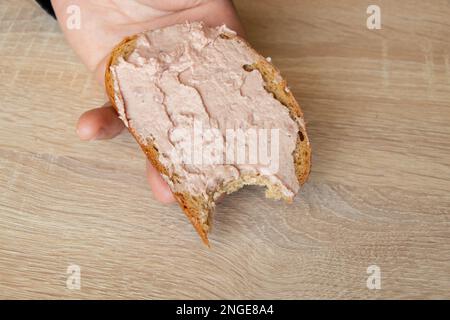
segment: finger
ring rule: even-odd
[[[82,140],[92,140],[109,139],[114,137],[122,131],[124,127],[122,121],[118,118],[116,113],[112,106],[106,104],[105,106],[87,111],[80,116],[77,126],[77,133]]]
[[[153,166],[148,160],[147,163],[147,176],[148,182],[156,199],[163,203],[171,203],[175,201],[173,194],[168,185],[161,176],[160,174]]]

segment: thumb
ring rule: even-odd
[[[118,117],[114,109],[109,102],[104,105],[104,106],[87,111],[80,116],[77,126],[77,133],[81,140],[109,139],[116,136],[123,130],[124,126],[122,122]]]

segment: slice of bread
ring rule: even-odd
[[[266,59],[257,53],[247,42],[225,27],[211,28],[206,27],[201,23],[187,23],[182,26],[174,26],[163,29],[150,31],[124,39],[112,52],[106,70],[105,80],[106,90],[112,104],[152,164],[161,174],[171,188],[177,201],[197,231],[204,243],[208,245],[208,235],[211,225],[211,219],[216,201],[220,195],[232,193],[246,185],[258,185],[266,187],[266,197],[291,201],[297,190],[291,192],[271,176],[257,172],[241,170],[237,170],[238,176],[213,185],[212,189],[205,188],[202,192],[192,192],[188,180],[182,178],[182,173],[160,154],[162,142],[152,134],[143,135],[142,128],[137,128],[138,119],[130,120],[128,113],[132,101],[125,98],[121,89],[126,85],[124,77],[119,85],[117,71],[119,64],[127,62],[131,55],[139,53],[143,48],[138,48],[139,39],[147,41],[144,49],[152,53],[152,57],[134,59],[139,67],[159,59],[166,59],[167,52],[161,52],[156,39],[167,39],[176,43],[166,44],[174,52],[178,52],[178,57],[185,55],[189,57],[189,50],[195,50],[191,48],[186,49],[188,40],[184,39],[178,43],[168,34],[161,38],[153,37],[169,28],[189,28],[191,33],[200,32],[200,35],[207,35],[214,40],[206,43],[199,41],[205,47],[226,42],[227,47],[243,50],[252,58],[250,62],[239,66],[247,73],[258,72],[254,76],[262,79],[265,92],[271,94],[263,98],[276,100],[282,112],[286,112],[296,126],[296,132],[293,149],[281,165],[287,167],[292,165],[296,181],[301,186],[307,179],[310,171],[311,149],[303,118],[303,114],[298,104],[278,70]],[[226,74],[228,70],[223,68],[216,72]],[[259,110],[253,106],[252,112],[257,115]],[[147,122],[148,132],[152,132],[151,124]],[[143,75],[142,71],[136,71],[136,77]],[[170,70],[170,61],[165,66],[166,70]],[[207,84],[209,79],[200,79]],[[197,39],[199,35],[195,35],[191,39]],[[205,62],[210,58],[204,55]],[[196,48],[197,43],[190,45]],[[203,50],[201,46],[197,53]],[[133,63],[130,68],[136,68]],[[216,39],[211,34],[217,35]],[[257,99],[262,99],[260,94]],[[160,80],[151,80],[157,82]]]

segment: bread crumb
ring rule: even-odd
[[[267,62],[268,60],[269,64],[272,60],[272,59],[269,55],[266,59]]]

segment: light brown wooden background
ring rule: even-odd
[[[265,200],[261,189],[249,188],[228,197],[219,205],[211,238],[212,250],[204,247],[177,205],[163,206],[153,199],[144,178],[144,157],[129,135],[125,134],[111,141],[80,142],[73,129],[80,113],[104,102],[103,90],[80,63],[65,42],[57,24],[30,0],[0,0],[0,298],[450,298],[450,1],[375,1],[382,10],[382,30],[369,31],[366,27],[366,7],[374,1],[351,0],[257,1],[236,1],[250,42],[279,66],[304,109],[313,146],[313,167],[310,180],[292,205]],[[66,269],[70,263],[81,266],[82,290],[73,291],[66,288]],[[373,263],[381,267],[382,289],[373,291],[366,288],[366,268]]]

